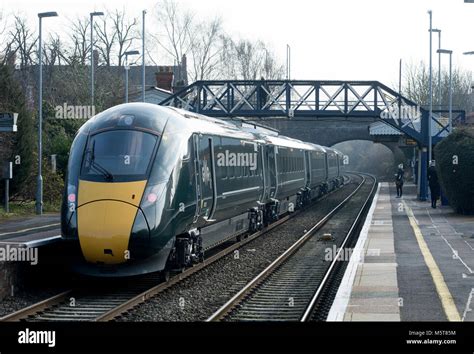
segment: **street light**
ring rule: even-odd
[[[38,215],[42,215],[43,199],[43,189],[42,166],[42,19],[49,17],[54,17],[58,16],[57,12],[44,12],[42,13],[38,13],[39,21],[39,42],[38,46],[39,64],[39,75],[38,79],[39,83],[38,91],[38,102],[39,106],[38,113],[38,170],[37,182],[36,205],[36,212]]]
[[[441,91],[441,53],[437,53],[439,54],[438,57],[438,105],[441,107],[438,109],[441,109],[442,102]],[[432,29],[431,32],[436,33],[438,33],[438,50],[441,49],[441,30],[439,29]]]
[[[291,62],[291,48],[289,44],[287,44],[287,64],[286,62],[287,70],[287,80],[290,80],[291,76],[290,68]]]
[[[146,10],[143,10],[142,13],[142,62],[142,101],[145,102],[145,20]]]
[[[94,55],[93,51],[94,47],[93,36],[93,17],[96,16],[102,16],[105,14],[102,12],[91,12],[90,15],[90,24],[91,28],[90,33],[90,54],[91,60],[90,58],[91,64],[91,107],[95,106],[94,105]]]
[[[464,52],[463,55],[474,55],[474,51],[467,51],[469,52]],[[471,89],[473,89],[474,87],[474,82],[472,82],[471,85]]]
[[[128,51],[124,53],[125,57],[125,99],[125,103],[128,103],[128,72],[129,68],[128,63],[128,56],[133,55],[138,55],[139,53],[139,51],[135,50],[131,51]]]
[[[449,54],[449,133],[452,133],[452,56],[453,50],[439,49],[437,51],[439,55],[444,54]]]
[[[430,38],[429,51],[429,109],[428,132],[428,158],[430,162],[432,159],[432,147],[431,124],[433,111],[432,92],[432,32],[432,11],[428,10],[430,26],[429,31]]]

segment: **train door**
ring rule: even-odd
[[[277,177],[276,154],[276,150],[277,148],[271,145],[267,145],[263,148],[265,148],[265,158],[267,173],[265,177],[267,182],[265,184],[267,188],[269,198],[275,198],[277,191],[277,184],[278,182]]]
[[[212,137],[203,135],[197,138],[198,166],[198,178],[199,194],[198,192],[199,215],[207,221],[211,221],[215,211],[217,198],[216,191],[214,149]]]

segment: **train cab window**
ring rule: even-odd
[[[139,179],[145,177],[152,158],[153,152],[158,139],[156,135],[134,130],[112,130],[95,134],[90,136],[84,156],[81,173],[81,178],[96,180],[104,180],[111,181],[116,180]]]

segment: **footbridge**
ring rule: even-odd
[[[259,121],[280,130],[282,134],[328,146],[347,140],[373,140],[368,128],[373,122],[381,121],[396,129],[415,142],[418,148],[419,174],[419,198],[425,201],[427,193],[427,175],[429,136],[433,146],[449,133],[448,110],[434,110],[430,118],[429,111],[378,81],[325,81],[303,80],[220,80],[218,81],[198,81],[176,92],[171,96],[162,101],[160,105],[173,106],[209,116],[226,119],[243,118],[252,121]],[[464,120],[466,112],[457,110],[453,114],[453,123]],[[393,144],[385,144],[393,151]]]

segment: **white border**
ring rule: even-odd
[[[373,215],[378,199],[381,185],[386,183],[379,183],[372,203],[355,247],[348,265],[329,313],[326,321],[343,321],[346,310],[351,296],[352,288],[359,263],[363,263],[363,258],[364,246],[368,236],[368,232],[372,222]]]

